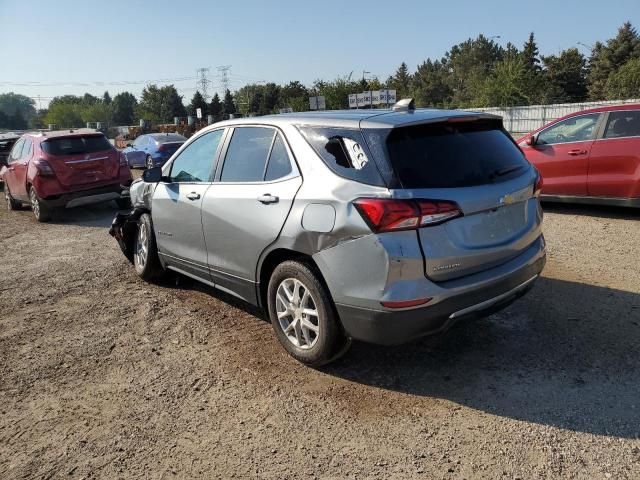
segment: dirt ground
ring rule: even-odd
[[[185,478],[326,478],[527,479],[531,478],[640,479],[640,212],[608,208],[548,206],[544,224],[550,254],[544,275],[530,294],[489,319],[466,324],[440,339],[390,349],[357,343],[341,361],[320,371],[304,367],[283,353],[261,313],[209,288],[188,282],[150,285],[140,281],[106,232],[115,208],[106,205],[66,211],[49,224],[37,225],[30,212],[0,212],[0,479]]]

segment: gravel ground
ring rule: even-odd
[[[444,337],[391,349],[356,343],[342,361],[321,370],[305,368],[284,354],[261,313],[209,288],[185,281],[152,286],[139,280],[106,231],[115,210],[108,205],[66,211],[51,224],[37,225],[30,212],[0,212],[0,479],[49,478],[349,478],[504,479],[555,478],[606,479],[640,478],[640,212],[605,208],[548,206],[544,224],[550,254],[543,277],[529,295],[489,319],[466,324]]]

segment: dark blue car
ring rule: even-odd
[[[174,133],[155,133],[138,136],[133,143],[123,150],[128,162],[129,167],[142,167],[151,168],[157,166],[162,166],[171,156],[187,140],[184,136]]]

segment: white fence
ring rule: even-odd
[[[497,107],[473,109],[473,110],[495,114],[503,117],[504,125],[506,129],[516,138],[536,129],[551,121],[571,113],[592,108],[603,106],[619,104],[640,103],[640,99],[628,99],[630,100],[608,101],[575,103],[540,105],[512,107],[498,108]]]

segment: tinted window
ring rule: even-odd
[[[373,160],[360,131],[356,130],[316,127],[300,127],[301,132],[308,142],[329,168],[339,175],[360,182],[375,185],[384,185],[382,178]]]
[[[274,136],[274,130],[270,128],[256,127],[237,127],[234,131],[226,156],[220,180],[226,182],[254,182],[263,180],[266,163]]]
[[[111,144],[105,136],[101,135],[95,135],[91,136],[86,136],[68,137],[48,139],[42,143],[42,148],[48,155],[69,155],[90,153],[108,150],[113,148]]]
[[[605,138],[616,138],[623,137],[640,136],[640,111],[636,110],[637,111],[628,111],[612,112],[610,113],[605,132]]]
[[[599,118],[600,113],[583,115],[570,118],[557,123],[541,132],[538,137],[538,144],[552,144],[576,142],[589,140],[593,138],[595,127]]]
[[[8,163],[11,163],[15,161],[20,158],[24,143],[25,143],[25,139],[21,138],[16,143],[11,151],[10,155],[8,159]]]
[[[273,144],[265,176],[265,181],[273,181],[291,174],[292,170],[291,162],[289,158],[287,150],[281,135],[278,134]]]
[[[503,181],[519,175],[529,166],[522,153],[494,120],[454,123],[438,123],[398,128],[392,130],[387,139],[387,143],[391,164],[400,183],[404,188],[449,188],[474,186]]]
[[[215,155],[222,136],[223,130],[217,130],[201,136],[196,139],[186,147],[172,163],[170,176],[173,182],[206,182],[210,180],[211,173],[215,159]]]

